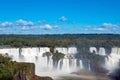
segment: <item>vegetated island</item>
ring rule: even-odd
[[[35,75],[35,65],[32,63],[23,63],[12,61],[11,62],[11,58],[6,54],[7,55],[0,55],[0,80],[54,80],[52,78],[48,77],[42,77]]]

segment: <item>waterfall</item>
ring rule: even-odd
[[[64,47],[57,47],[53,50],[56,52],[57,51],[64,54],[68,54],[68,49]]]
[[[33,62],[34,64],[35,60],[35,56],[37,56],[38,48],[21,48],[21,56],[23,56],[23,61],[19,61],[22,62]]]
[[[76,69],[77,67],[77,59],[72,59],[72,63],[71,67],[72,69]]]
[[[59,60],[58,65],[58,66],[57,70],[60,71],[67,72],[71,72],[75,70],[76,68],[77,70],[77,59],[68,59],[67,58]]]
[[[63,62],[63,60],[61,58],[58,62],[58,66],[57,69],[58,71],[61,70]]]
[[[8,52],[10,56],[11,55],[14,62],[15,60],[18,61],[19,57],[19,48],[10,48],[10,52]]]
[[[106,55],[105,48],[104,47],[100,47],[99,50],[98,54],[104,56]]]
[[[50,52],[50,48],[46,47],[40,47],[39,50],[38,56],[42,56],[44,54],[42,53],[49,52]]]
[[[68,47],[68,53],[70,54],[74,54],[78,53],[77,50],[77,48],[75,47]]]
[[[9,48],[3,48],[5,49],[0,49],[0,54],[6,54],[6,52],[9,56],[8,52],[9,54],[10,50]]]
[[[98,54],[97,49],[96,47],[90,47],[89,51],[90,49],[90,53],[93,53]]]
[[[119,62],[120,62],[120,48],[115,47],[113,48],[112,49],[111,54],[106,57],[105,62],[105,67],[110,71],[117,67]]]
[[[94,53],[99,55],[104,56],[106,55],[106,52],[104,47],[100,47],[98,52],[96,47],[90,47],[90,50],[89,48],[90,53]]]
[[[36,67],[35,71],[36,75],[42,75],[42,73],[52,70],[53,66],[52,56],[49,56],[49,61],[47,57],[48,56],[43,56],[44,53],[49,52],[50,52],[50,48],[46,47],[39,47],[38,49],[37,47],[36,58],[37,56],[37,61],[35,61],[35,69]]]
[[[48,65],[49,69],[52,70],[53,68],[53,63],[52,56],[50,56],[50,59],[47,65]]]
[[[67,47],[69,48],[63,47],[57,47],[53,50],[56,51],[57,51],[64,54],[76,54],[77,52],[77,48],[75,47]]]
[[[70,72],[70,65],[69,67],[70,63],[69,65],[69,59],[63,59],[63,62],[61,70],[64,72]]]
[[[56,72],[56,71],[69,73],[73,71],[78,68],[83,69],[83,68],[87,68],[90,72],[90,61],[88,60],[85,61],[85,60],[76,59],[74,55],[74,54],[78,53],[76,47],[67,47],[69,48],[61,47],[57,47],[54,49],[55,51],[58,50],[58,52],[65,54],[64,58],[63,58],[58,61],[57,67],[58,68],[54,69],[53,61],[52,57],[54,56],[50,53],[50,48],[48,47],[31,47],[33,48],[27,47],[29,48],[1,48],[0,50],[0,54],[6,55],[5,54],[7,53],[12,59],[13,60],[19,62],[27,62],[34,63],[35,65],[35,74],[38,75],[43,76],[42,73],[50,72],[53,71],[51,72]],[[105,58],[105,68],[109,70],[111,70],[115,68],[117,65],[118,67],[118,63],[120,60],[120,48],[116,47],[114,47],[113,49],[112,47],[111,54],[106,56],[108,57]],[[105,49],[102,47],[99,48],[99,52],[95,47],[90,47],[90,52],[92,53],[96,53],[94,54],[105,56],[106,54]],[[44,56],[45,53],[49,53],[52,55],[48,56]]]
[[[80,69],[83,69],[83,64],[82,60],[79,61],[80,65]]]
[[[66,55],[64,59],[63,60],[59,60],[58,65],[58,69],[57,70],[65,71],[66,72],[70,72],[77,68],[77,59],[70,59],[70,55],[71,57],[75,57],[74,56],[77,52],[77,48],[75,47],[67,47],[69,48],[61,47],[57,47],[53,50],[55,51],[59,51],[57,52],[62,53]]]
[[[17,61],[18,62],[25,62],[34,63],[35,65],[35,74],[37,75],[44,76],[44,74],[46,75],[45,73],[51,72],[55,72],[57,71],[62,72],[69,73],[73,71],[78,67],[77,63],[77,59],[75,59],[74,54],[78,53],[77,52],[77,48],[75,47],[67,47],[69,48],[61,47],[57,47],[53,50],[56,50],[54,51],[59,50],[57,51],[66,55],[64,58],[59,60],[57,66],[58,66],[57,69],[54,69],[53,61],[52,56],[53,55],[47,56],[43,55],[47,52],[49,52],[51,55],[50,50],[50,48],[48,47],[28,47],[26,48],[10,48],[0,49],[0,54],[6,54],[7,52],[8,56],[9,56],[13,58],[13,60]],[[81,59],[80,62],[80,68],[83,68],[83,64]]]
[[[2,55],[8,54],[8,56],[10,56],[14,62],[15,59],[17,62],[19,55],[19,48],[3,48],[5,49],[0,49],[0,54],[4,54]]]

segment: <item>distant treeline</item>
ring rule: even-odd
[[[8,45],[14,47],[47,47],[45,46],[51,47],[60,46],[65,47],[72,46],[83,47],[87,46],[87,47],[91,46],[100,47],[98,46],[105,47],[116,47],[114,46],[120,47],[120,35],[118,34],[61,34],[49,35],[45,34],[47,35],[0,35],[0,46]]]

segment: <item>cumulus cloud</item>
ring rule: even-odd
[[[20,29],[25,30],[27,30],[30,29],[25,26],[24,26]]]
[[[22,26],[33,26],[35,24],[31,21],[26,21],[22,19],[19,20],[15,21],[17,22],[11,22],[7,21],[0,23],[0,27],[9,27]]]
[[[1,23],[0,26],[1,27],[9,27],[13,26],[13,23],[11,22],[6,21],[6,22]]]
[[[22,26],[22,28],[20,29],[25,30],[31,30],[39,28],[39,26],[30,26],[32,27],[26,26]]]
[[[58,28],[58,26],[52,26],[48,24],[47,24],[43,26],[40,26],[41,29],[48,30],[52,30]]]
[[[31,21],[26,21],[22,19],[18,20],[16,22],[17,27],[18,26],[33,26],[35,24]]]
[[[108,27],[109,27],[118,26],[110,23],[103,23],[103,26]]]
[[[100,31],[103,31],[107,29],[100,27],[96,27],[92,29]]]
[[[100,26],[96,27],[94,27],[94,30],[101,30],[99,31],[108,30],[115,30],[119,28],[119,25],[117,25],[109,23],[104,23]]]
[[[15,31],[15,32],[20,31],[24,31],[22,32],[27,31],[31,31],[29,32],[36,30],[34,31],[47,30],[45,31],[49,30],[53,31],[58,29],[60,27],[58,25],[47,23],[45,20],[39,21],[39,24],[37,20],[37,22],[28,21],[21,19],[11,22],[9,21],[1,22],[0,25],[0,29],[1,33],[3,31],[6,33],[10,31],[11,31],[11,33]]]
[[[40,27],[40,28],[45,29],[51,30],[52,28],[52,26],[48,24],[45,25]]]
[[[119,28],[119,25],[117,25],[109,23],[105,23],[101,26],[104,28],[110,29],[108,28],[114,29]]]
[[[67,21],[67,18],[64,16],[63,16],[58,19],[61,21]]]
[[[100,33],[98,32],[103,33],[119,33],[120,31],[120,25],[116,24],[108,23],[103,23],[102,25],[96,26],[95,25],[93,26],[90,25],[85,27],[84,30],[86,31]]]
[[[58,26],[52,26],[48,24],[46,24],[42,26],[22,26],[22,28],[20,29],[25,30],[29,30],[38,29],[49,30],[53,30],[58,28]]]

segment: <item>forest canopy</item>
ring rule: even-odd
[[[119,47],[120,46],[119,42],[120,44],[120,35],[118,34],[57,34],[51,35],[45,34],[47,35],[0,35],[0,46],[4,46],[6,45],[12,47],[47,47],[45,46],[49,47],[62,46],[62,47],[75,46],[81,47],[86,46],[94,46],[98,47],[96,46],[111,47],[115,47],[115,46]]]

